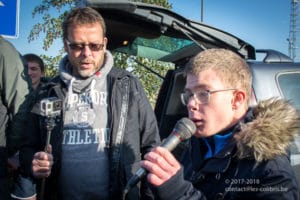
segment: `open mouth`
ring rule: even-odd
[[[197,127],[203,126],[204,122],[204,120],[194,119],[192,119],[192,120]]]

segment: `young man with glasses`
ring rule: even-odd
[[[142,166],[149,171],[147,179],[153,186],[153,190],[160,200],[177,199],[185,200],[198,199],[263,199],[278,199],[283,200],[300,199],[299,185],[289,161],[288,147],[299,129],[299,118],[295,109],[285,101],[274,98],[260,102],[253,107],[249,106],[251,93],[252,77],[250,70],[246,62],[238,55],[228,50],[222,49],[208,49],[195,56],[186,66],[186,81],[185,90],[181,97],[183,104],[187,106],[189,117],[195,124],[197,129],[194,136],[189,140],[189,146],[183,154],[179,163],[169,151],[160,147],[155,148],[149,153],[145,155],[145,160],[141,162]]]
[[[40,93],[40,99],[51,97],[56,97],[62,101],[62,109],[59,115],[55,117],[55,123],[51,133],[50,146],[44,152],[47,132],[47,118],[39,110],[39,106],[34,112],[26,140],[20,152],[21,163],[24,173],[24,177],[30,177],[34,180],[40,180],[46,177],[45,189],[37,187],[37,193],[42,192],[40,198],[62,200],[66,199],[83,200],[106,199],[121,199],[123,188],[139,167],[139,162],[144,154],[160,143],[156,120],[153,110],[147,99],[141,84],[133,75],[122,69],[113,67],[113,58],[111,53],[106,49],[108,41],[104,20],[98,12],[90,7],[73,9],[66,17],[62,25],[64,48],[68,55],[61,60],[59,67],[59,77],[54,78]],[[141,185],[134,187],[127,195],[127,199],[151,199],[151,192],[142,180]],[[24,197],[21,187],[12,195],[16,198]],[[35,195],[27,186],[27,197]]]

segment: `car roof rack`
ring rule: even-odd
[[[271,49],[258,49],[257,48],[256,53],[264,53],[266,54],[263,60],[263,62],[268,63],[292,63],[293,61],[293,59],[286,55],[278,51]]]

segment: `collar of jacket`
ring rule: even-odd
[[[239,128],[233,138],[236,140],[237,150],[236,156],[240,159],[247,158],[254,158],[258,162],[273,159],[277,156],[287,154],[288,148],[296,135],[299,133],[300,121],[297,111],[288,101],[276,98],[273,98],[259,102],[252,110],[249,121],[247,115],[243,121],[239,123]]]
[[[230,165],[233,158],[236,153],[236,141],[234,138],[234,134],[238,133],[241,129],[241,124],[251,122],[253,119],[253,109],[249,108],[246,114],[240,122],[227,129],[223,131],[218,133],[218,135],[225,135],[229,133],[231,134],[227,138],[227,142],[223,148],[220,151],[209,158],[205,159],[205,155],[208,149],[207,145],[204,140],[207,138],[201,139],[193,137],[192,141],[192,154],[195,156],[192,156],[193,164],[195,171],[199,171],[197,169],[201,168],[201,172],[206,173],[221,173],[226,171]],[[198,155],[200,150],[202,155],[200,160]]]
[[[191,158],[193,169],[193,171],[197,172],[200,168],[201,169],[201,173],[220,173],[225,172],[228,168],[236,151],[236,142],[233,138],[233,137],[230,138],[227,143],[222,150],[208,159],[204,159],[204,155],[207,149],[205,142],[201,139],[194,137],[191,140],[191,147],[192,145],[191,154]]]
[[[233,158],[233,155],[235,151],[236,142],[232,139],[231,139],[225,147],[216,155],[206,160],[201,171],[203,173],[222,173],[226,171],[230,165],[231,162]]]
[[[201,171],[211,173],[221,173],[227,170],[231,162],[234,157],[241,159],[247,158],[254,159],[258,162],[272,159],[279,155],[287,154],[289,146],[298,132],[299,134],[299,128],[300,120],[296,109],[287,101],[280,99],[273,98],[259,102],[257,106],[250,108],[243,119],[233,127],[233,136],[220,152],[212,157],[206,160],[199,161],[199,156],[193,156],[196,160],[193,159],[194,167],[198,168],[200,163],[202,167]],[[199,154],[199,150],[203,152],[203,143],[201,146],[199,138],[197,143],[193,142],[193,154]]]

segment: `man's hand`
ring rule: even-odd
[[[149,172],[147,176],[148,181],[153,185],[155,186],[159,186],[166,182],[167,181],[179,171],[181,167],[180,164],[175,158],[170,151],[169,152],[166,148],[160,147],[155,147],[151,152],[147,153],[144,157],[145,160],[141,161],[141,166]]]
[[[51,169],[53,164],[53,158],[52,153],[51,155],[52,149],[50,145],[49,146],[47,149],[47,152],[39,152],[35,153],[32,163],[32,165],[33,175],[37,178],[44,178],[48,177],[51,173]]]

